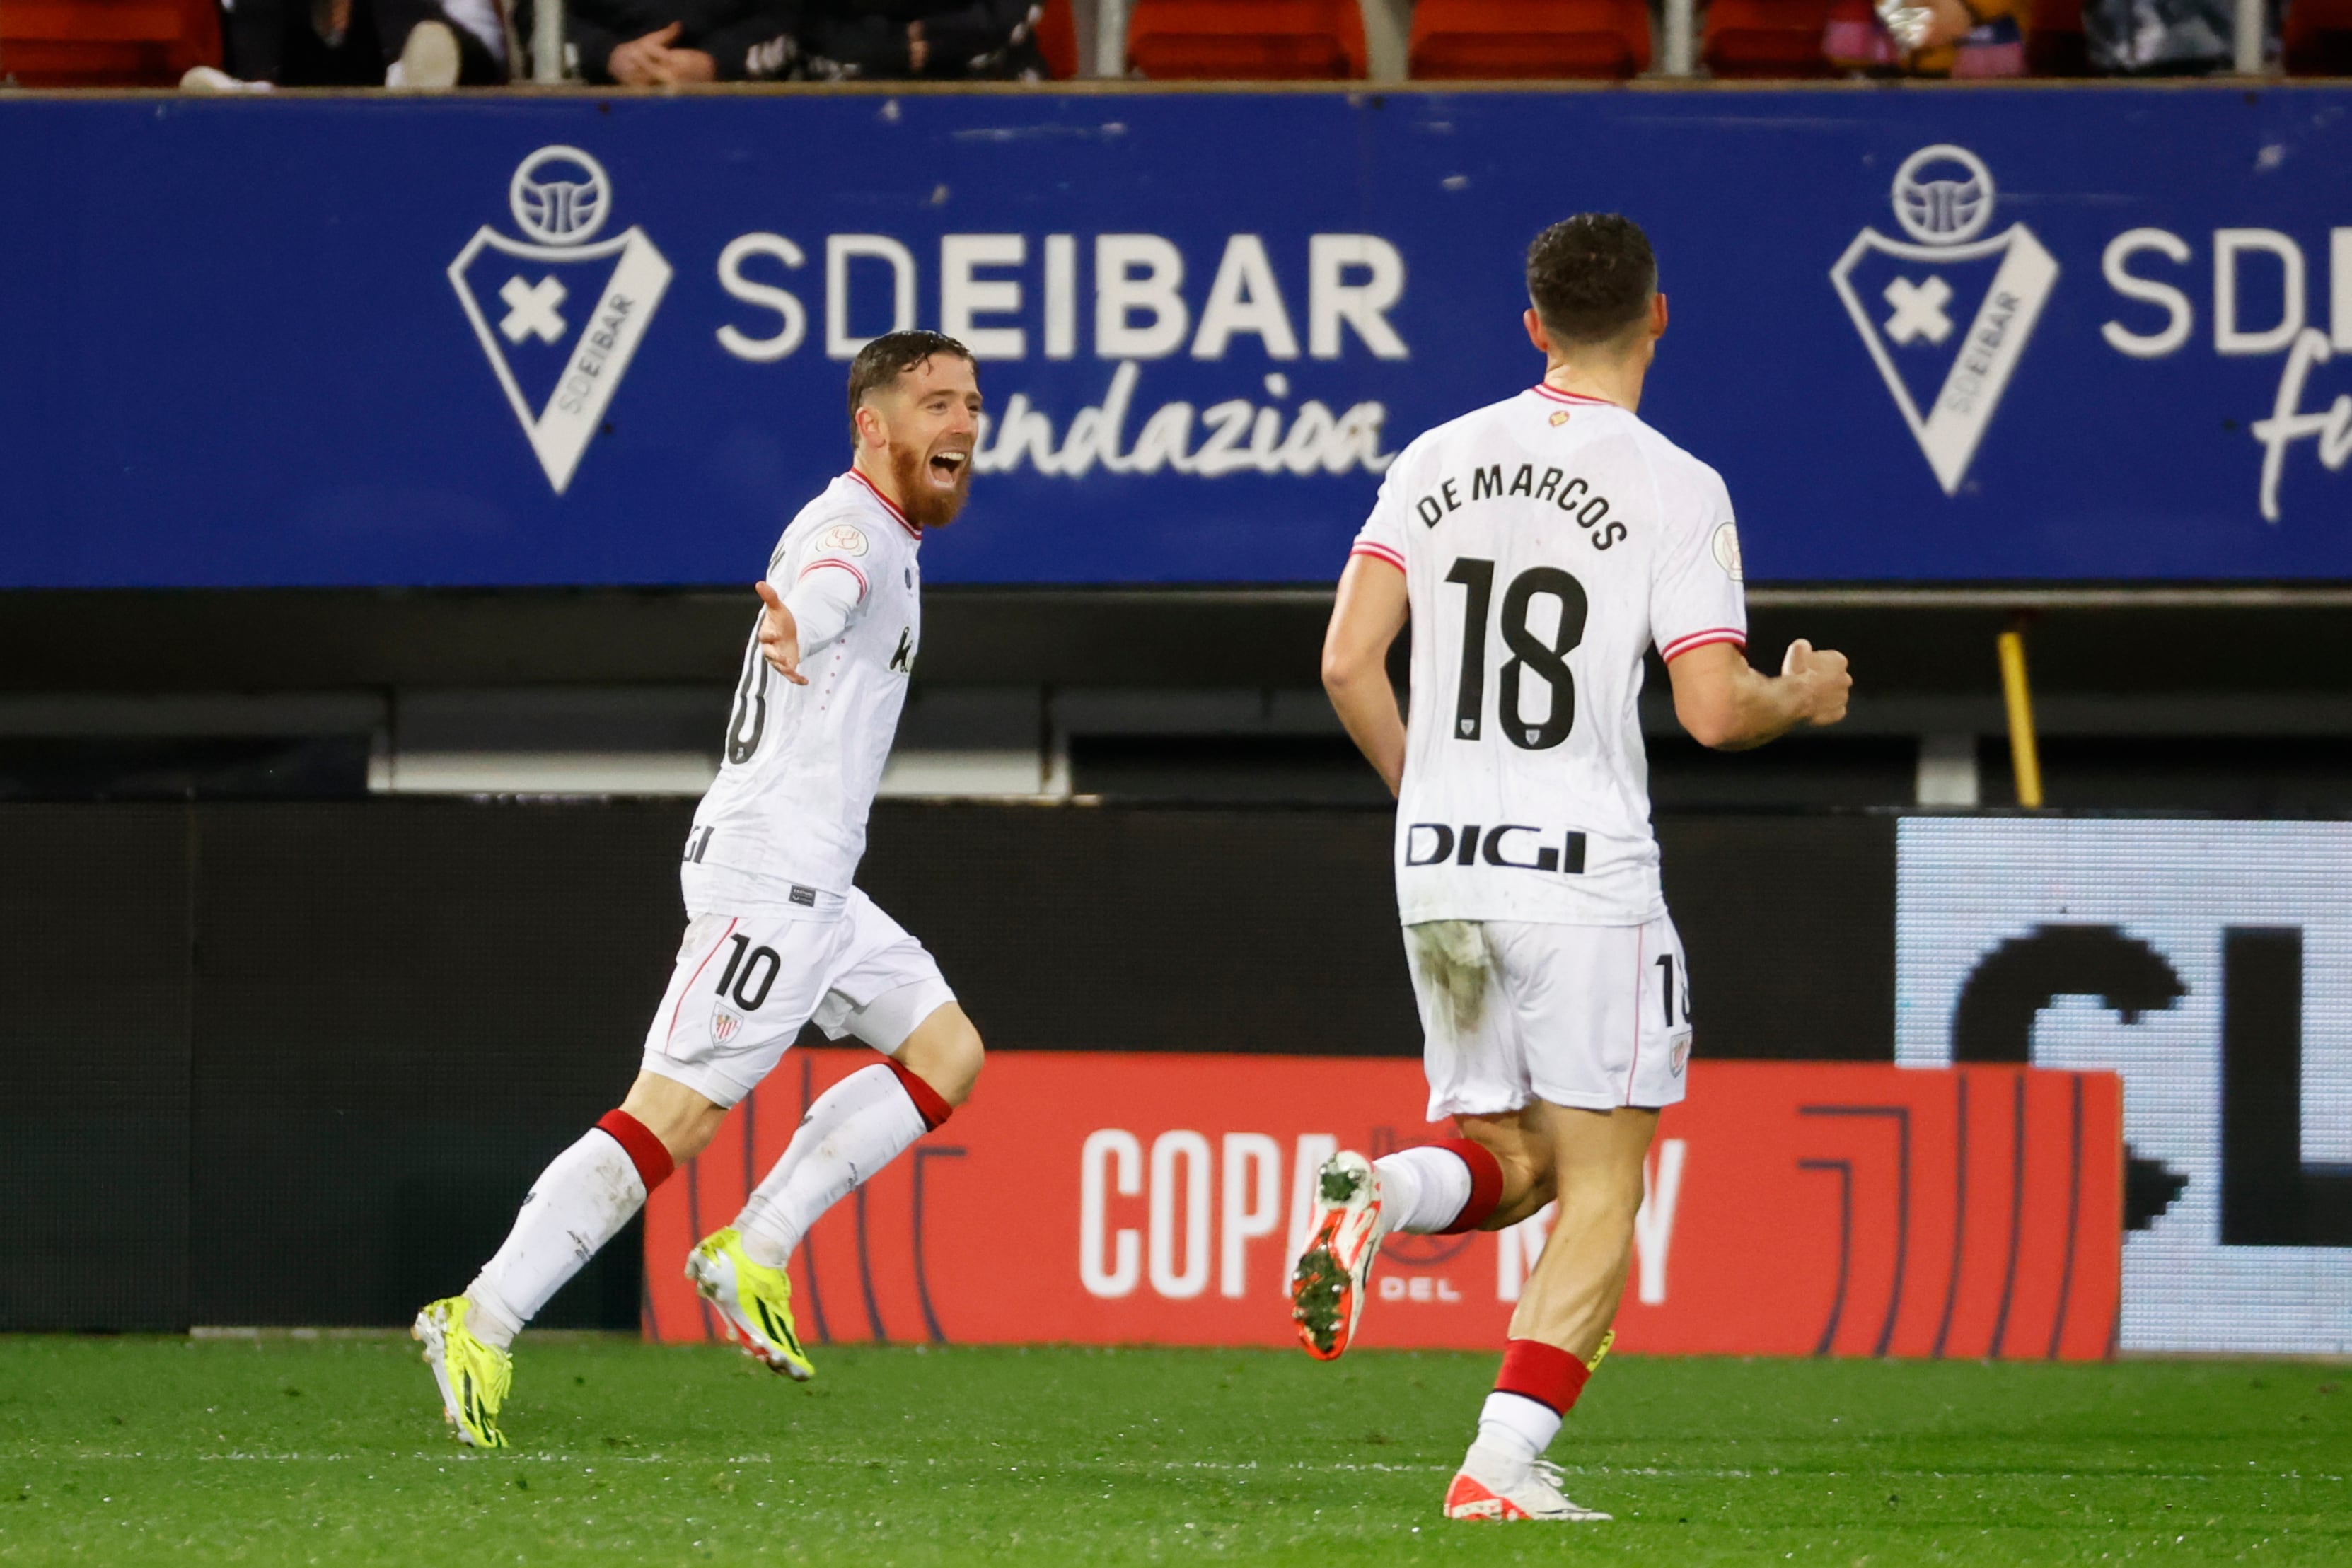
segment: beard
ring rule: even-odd
[[[891,454],[892,474],[909,522],[921,528],[942,528],[953,522],[967,501],[973,466],[968,457],[957,466],[954,485],[943,491],[931,481],[930,455],[894,447]]]

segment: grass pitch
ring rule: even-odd
[[[726,1350],[542,1338],[524,1341],[504,1453],[474,1455],[446,1438],[429,1378],[404,1339],[215,1341],[44,1338],[0,1339],[0,1563],[514,1564],[1112,1563],[1219,1560],[1297,1563],[1611,1561],[1696,1563],[2035,1564],[2129,1561],[2352,1564],[2352,1372],[2306,1364],[2133,1363],[2104,1366],[1612,1359],[1554,1448],[1578,1499],[1616,1512],[1607,1526],[1448,1526],[1435,1507],[1493,1373],[1492,1356],[1362,1353],[1327,1367],[1293,1354],[1120,1350],[837,1349],[821,1353],[819,1382],[796,1387]]]

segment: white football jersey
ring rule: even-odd
[[[803,628],[803,686],[788,682],[761,657],[755,622],[734,695],[721,768],[697,811],[684,857],[688,865],[726,868],[774,894],[756,900],[826,915],[839,912],[865,848],[868,815],[902,709],[920,634],[919,529],[855,470],[838,477],[793,519],[770,561],[766,579],[791,603],[799,586],[822,575],[836,603],[854,584],[855,598],[839,635],[813,646]]]
[[[1643,924],[1664,913],[1638,709],[1644,652],[1654,644],[1666,660],[1709,643],[1746,643],[1738,536],[1721,477],[1616,404],[1539,386],[1430,430],[1398,455],[1353,549],[1405,572],[1412,616],[1411,703],[1394,846],[1402,920],[1477,919],[1614,925]]]

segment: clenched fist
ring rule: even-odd
[[[1833,650],[1816,650],[1809,642],[1800,638],[1790,644],[1783,660],[1782,675],[1796,683],[1806,695],[1807,722],[1819,727],[1841,721],[1846,715],[1853,683],[1845,655]]]

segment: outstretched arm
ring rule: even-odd
[[[1405,723],[1385,668],[1389,649],[1406,623],[1409,604],[1404,572],[1370,554],[1356,554],[1343,572],[1323,651],[1321,669],[1325,687],[1344,727],[1394,795],[1400,788],[1406,747]]]
[[[1727,643],[1708,643],[1679,654],[1667,664],[1678,719],[1694,738],[1712,748],[1732,750],[1758,747],[1804,724],[1827,727],[1844,718],[1852,683],[1843,653],[1816,649],[1801,639],[1790,644],[1780,677],[1766,676],[1748,664],[1741,646]]]
[[[800,628],[794,614],[771,583],[763,580],[753,585],[764,607],[756,637],[763,658],[791,683],[805,685],[808,679],[798,671],[803,654]]]

